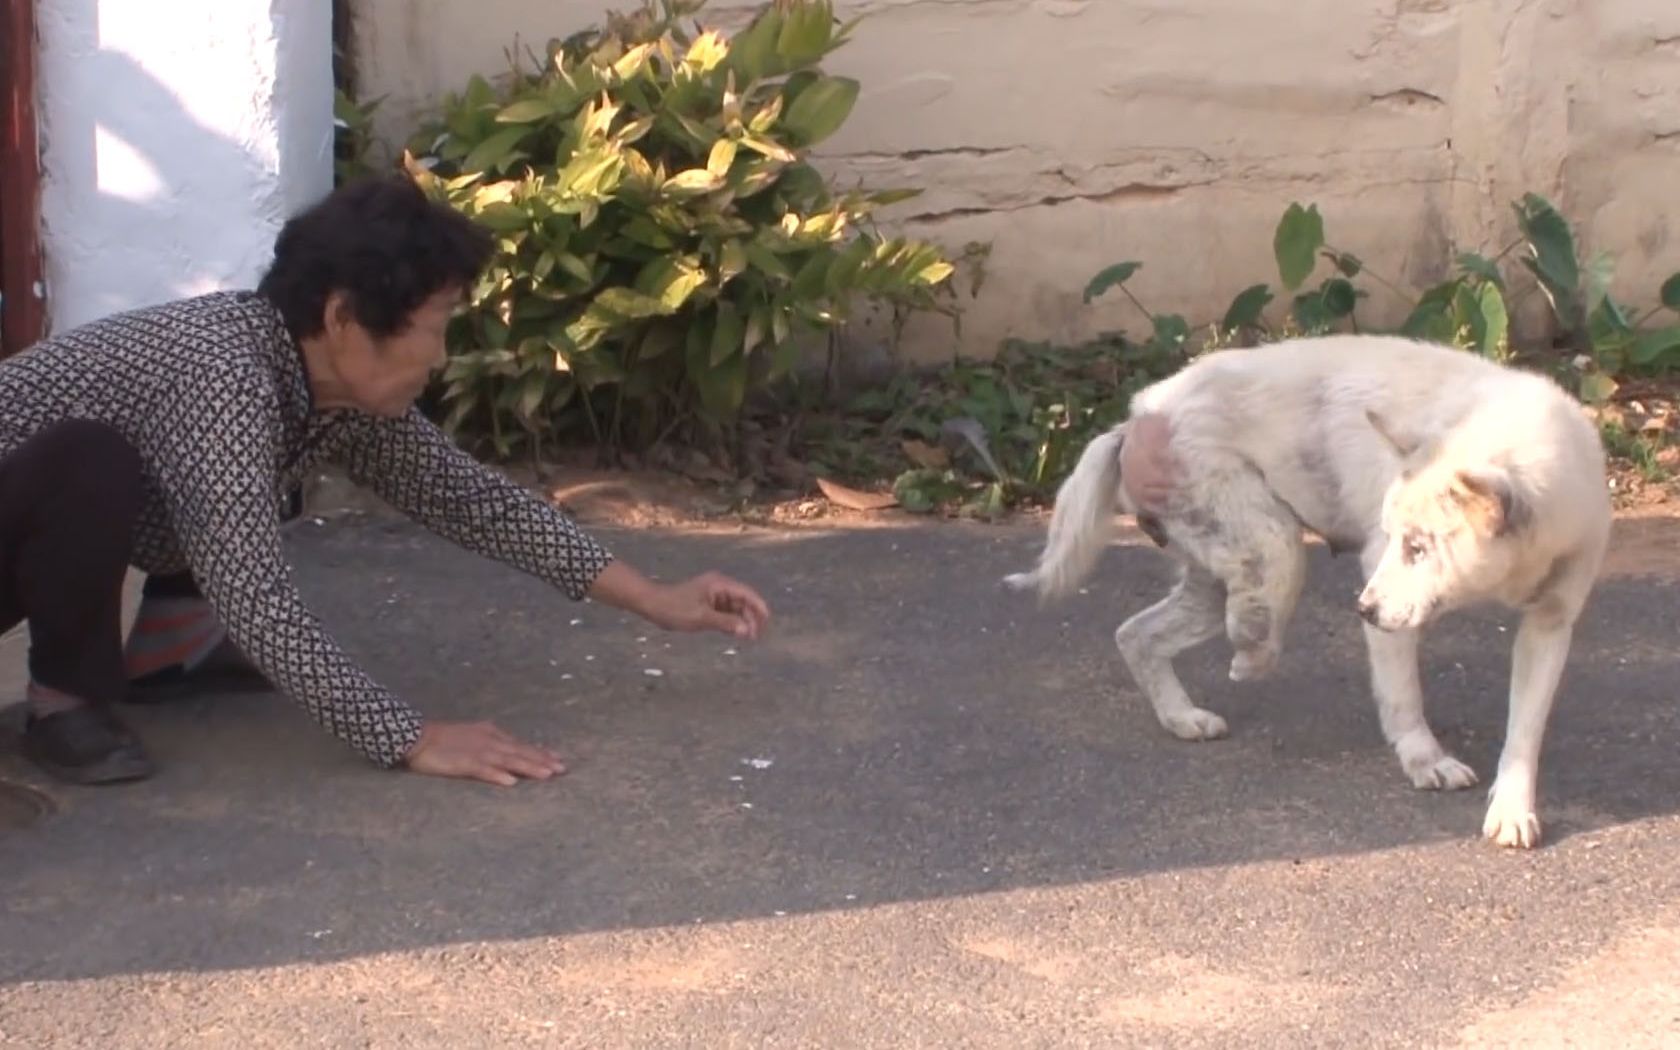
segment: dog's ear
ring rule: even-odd
[[[1414,439],[1402,440],[1388,422],[1374,410],[1368,409],[1365,414],[1369,423],[1373,428],[1395,452],[1401,460],[1409,459],[1419,446],[1420,442]]]
[[[1497,468],[1475,470],[1460,470],[1454,477],[1450,494],[1462,509],[1467,520],[1478,533],[1486,537],[1508,536],[1521,530],[1529,521],[1529,512],[1509,473]]]

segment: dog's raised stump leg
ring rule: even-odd
[[[1160,725],[1180,739],[1195,741],[1218,739],[1228,734],[1227,722],[1218,715],[1193,704],[1171,664],[1174,655],[1219,635],[1223,624],[1223,596],[1219,584],[1207,571],[1191,566],[1183,569],[1178,584],[1165,599],[1133,616],[1117,629],[1114,642],[1134,679],[1151,702]]]

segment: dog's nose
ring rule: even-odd
[[[1356,608],[1361,618],[1372,625],[1376,625],[1378,617],[1378,607],[1376,603],[1363,594],[1357,600]]]

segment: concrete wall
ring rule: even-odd
[[[829,69],[861,78],[865,90],[850,124],[823,148],[834,175],[926,187],[927,195],[896,210],[906,229],[956,247],[972,239],[994,242],[988,284],[966,317],[964,351],[988,354],[1002,336],[1069,339],[1138,320],[1119,300],[1082,307],[1079,293],[1092,272],[1131,257],[1147,263],[1133,285],[1149,305],[1209,323],[1246,284],[1275,278],[1271,231],[1290,200],[1318,202],[1333,242],[1412,288],[1437,278],[1455,250],[1496,250],[1510,239],[1510,201],[1530,190],[1549,195],[1577,223],[1587,247],[1619,256],[1618,293],[1647,303],[1680,260],[1672,184],[1680,165],[1680,4],[1672,0],[863,0],[836,4],[843,16],[870,15]],[[389,95],[380,127],[400,139],[417,109],[479,72],[496,73],[516,35],[534,45],[596,21],[608,0],[358,0],[359,72],[363,96]],[[930,358],[951,352],[950,326],[925,323],[912,329],[915,352]],[[707,22],[738,27],[757,5],[713,2]],[[1405,303],[1375,287],[1367,308],[1385,323],[1404,315]]]
[[[167,5],[129,0],[54,0],[38,5],[43,166],[43,229],[51,326],[55,331],[128,307],[256,281],[267,262],[275,233],[286,216],[331,189],[332,100],[330,6],[325,0],[173,0]]]

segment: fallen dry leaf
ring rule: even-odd
[[[935,447],[916,439],[906,439],[901,442],[901,446],[906,456],[919,467],[927,469],[943,469],[949,466],[949,454],[942,448]]]
[[[849,509],[863,511],[875,511],[887,509],[897,504],[897,498],[890,493],[869,493],[850,488],[824,478],[818,477],[816,482],[826,498],[838,505]]]

